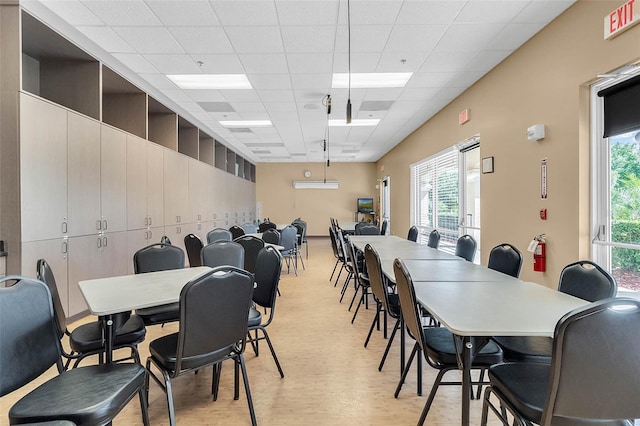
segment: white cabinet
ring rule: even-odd
[[[165,224],[164,213],[164,166],[163,168],[164,157],[163,153],[165,149],[155,143],[147,142],[147,214],[149,218],[149,228],[161,227]]]
[[[126,133],[108,126],[102,125],[100,152],[100,189],[101,223],[100,230],[107,233],[123,231],[127,229],[127,207],[126,203],[127,179],[127,154]]]
[[[37,273],[36,268],[38,259],[45,259],[50,266],[55,277],[56,284],[65,313],[69,315],[68,291],[67,278],[67,263],[68,241],[65,237],[56,239],[25,242],[22,243],[22,263],[21,270],[23,275],[35,278]]]
[[[164,211],[165,227],[182,224],[189,223],[189,192],[188,188],[189,182],[189,175],[188,158],[181,154],[174,151],[164,150]]]
[[[164,225],[164,194],[163,169],[164,165],[163,148],[156,144],[131,135],[127,135],[126,155],[127,159],[126,165],[127,171],[126,183],[127,205],[127,229],[134,230]]]

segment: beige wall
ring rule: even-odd
[[[375,168],[375,163],[334,163],[326,171],[327,180],[339,180],[339,190],[319,189],[294,189],[292,184],[293,180],[324,180],[324,163],[258,163],[256,167],[256,201],[262,205],[262,219],[267,216],[273,223],[289,223],[299,216],[308,223],[308,236],[328,235],[329,218],[333,217],[340,221],[353,221],[357,197],[372,197],[376,200],[374,204],[378,209]],[[308,179],[303,176],[305,170],[311,171],[312,177]]]
[[[589,225],[589,145],[588,84],[595,79],[596,75],[640,59],[640,24],[609,41],[603,40],[603,18],[624,1],[587,1],[581,0],[439,113],[378,161],[377,170],[384,165],[384,172],[378,172],[378,178],[391,175],[392,232],[403,236],[410,225],[409,165],[476,134],[480,135],[481,157],[495,156],[495,173],[481,175],[482,242],[482,263],[486,264],[489,249],[500,242],[511,242],[524,252],[525,261],[521,278],[556,288],[561,268],[572,261],[590,256]],[[532,255],[525,251],[532,236],[545,232],[548,237],[547,273],[532,272]],[[525,129],[534,124],[546,124],[546,138],[539,142],[527,142]],[[548,200],[540,199],[540,160],[548,157]],[[470,108],[470,122],[458,126],[458,112]],[[539,220],[539,208],[548,208],[548,221]]]

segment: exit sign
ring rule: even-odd
[[[636,0],[630,0],[607,15],[604,19],[604,38],[608,39],[613,37],[632,27],[640,21],[640,3],[635,5]]]
[[[459,113],[459,125],[461,125],[469,121],[469,109],[465,109]]]

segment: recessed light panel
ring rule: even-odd
[[[350,124],[346,124],[346,119],[330,119],[328,124],[330,127],[349,126],[353,127],[366,126],[375,126],[379,123],[380,119],[353,119]]]
[[[350,88],[385,88],[404,87],[411,77],[413,73],[409,72],[410,73],[352,73]],[[332,88],[349,88],[349,73],[333,73]]]
[[[212,90],[239,89],[252,89],[250,82],[245,74],[184,74],[180,75],[167,75],[180,89],[208,89]]]

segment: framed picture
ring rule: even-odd
[[[494,171],[494,157],[492,156],[490,157],[486,157],[482,159],[482,173],[484,174],[489,173],[493,173]]]

